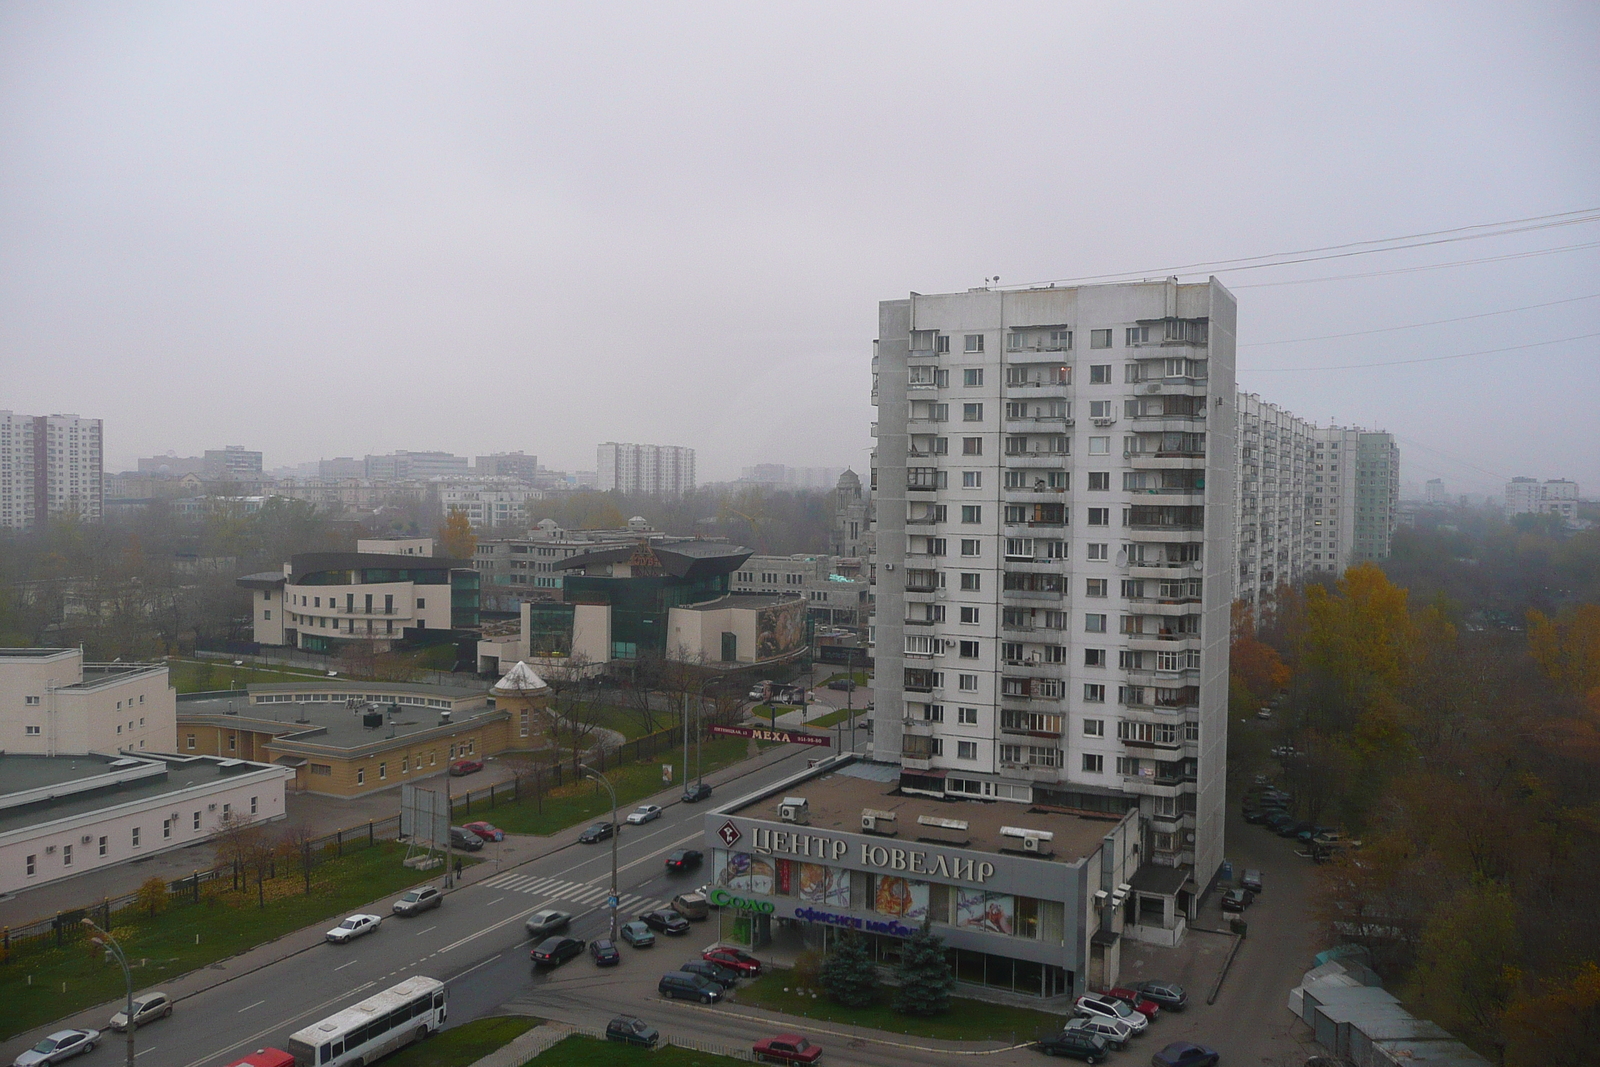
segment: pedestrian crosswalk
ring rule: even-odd
[[[481,884],[487,888],[547,897],[553,902],[565,902],[588,906],[603,906],[609,896],[609,886],[568,881],[556,878],[508,873],[486,880]],[[624,913],[639,913],[668,907],[668,901],[635,894],[620,895],[618,910]]]

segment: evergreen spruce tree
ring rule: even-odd
[[[820,986],[832,999],[848,1007],[865,1007],[871,1005],[875,998],[878,977],[866,943],[855,933],[845,933],[840,936],[823,964],[819,977]]]
[[[955,979],[941,938],[931,933],[928,924],[924,923],[920,930],[902,944],[900,962],[894,973],[899,985],[894,998],[894,1009],[904,1015],[933,1016],[947,1011]]]

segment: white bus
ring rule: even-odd
[[[362,1067],[414,1041],[418,1041],[443,1027],[447,1015],[445,986],[432,978],[416,976],[293,1034],[287,1045],[297,1067]]]

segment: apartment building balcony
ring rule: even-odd
[[[1067,399],[1073,394],[1070,382],[1031,381],[1018,383],[1007,382],[1004,387],[1004,397],[1021,400]]]
[[[1063,767],[1029,763],[1013,763],[1001,761],[998,765],[1002,772],[1028,781],[1045,782],[1057,782],[1063,773]]]
[[[1065,496],[1070,490],[1063,488],[1039,487],[1007,487],[1002,490],[1002,500],[1007,503],[1066,503]]]
[[[909,770],[926,770],[931,769],[934,757],[930,756],[913,756],[903,751],[901,761],[903,768]]]
[[[392,618],[404,614],[409,618],[409,613],[404,613],[392,608],[387,609],[375,606],[369,609],[362,607],[349,608],[341,606],[333,609],[334,613],[341,616],[361,618]],[[326,609],[309,609],[313,611],[321,611]]]
[[[1057,559],[1041,559],[1035,558],[1019,559],[1009,556],[1005,556],[1005,570],[1012,573],[1023,574],[1062,574],[1066,573],[1068,561]]]
[[[1175,649],[1187,650],[1191,648],[1198,649],[1203,646],[1202,635],[1198,633],[1182,633],[1158,630],[1154,632],[1132,633],[1125,633],[1121,635],[1129,644],[1131,649],[1149,651],[1169,651]]]
[[[1062,589],[1006,589],[1002,588],[1001,593],[1003,600],[1034,603],[1043,602],[1052,602],[1059,603],[1066,592]]]
[[[925,515],[924,516],[908,517],[905,521],[907,526],[931,526],[939,524],[940,520],[933,516]]]
[[[1002,669],[1006,677],[1017,678],[1058,680],[1064,678],[1068,671],[1068,664],[1064,662],[1049,663],[1039,659],[1026,659],[1022,660],[1002,660]]]
[[[1123,458],[1134,470],[1157,470],[1204,469],[1206,457],[1204,453],[1182,453],[1147,451],[1124,451]]]
[[[1014,434],[1039,433],[1052,433],[1071,428],[1076,424],[1072,417],[1058,416],[1036,416],[1038,417],[1009,418],[1003,419],[1002,428],[1004,432]]]
[[[1004,454],[1004,466],[1008,469],[1062,469],[1070,466],[1072,457],[1069,453],[1041,450],[1031,450],[1013,452],[1009,451]]]
[[[906,579],[905,589],[906,593],[935,593],[940,588],[936,576],[930,577],[913,576],[918,572],[908,572]]]
[[[1183,778],[1161,778],[1141,776],[1124,776],[1122,780],[1122,791],[1129,793],[1161,797],[1176,797],[1185,791]]]
[[[1129,526],[1127,530],[1130,541],[1144,543],[1171,543],[1186,544],[1204,542],[1204,527],[1176,528],[1163,526],[1141,527]]]

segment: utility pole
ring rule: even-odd
[[[580,766],[586,777],[597,781],[604,786],[610,796],[612,807],[611,857],[612,861],[611,883],[608,905],[610,913],[610,938],[614,943],[617,938],[618,929],[617,912],[619,901],[618,876],[618,841],[620,834],[620,825],[617,820],[617,801],[616,794],[610,782],[604,775],[592,768],[585,765]]]
[[[91,938],[91,943],[101,946],[118,961],[124,974],[126,990],[125,1022],[126,1042],[126,1067],[135,1067],[135,1027],[131,974],[125,955],[112,935],[87,918],[81,920],[83,924],[96,931],[99,936]]]

